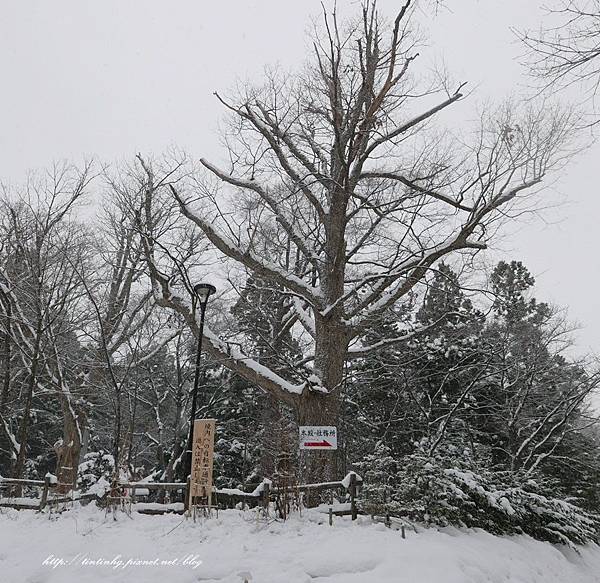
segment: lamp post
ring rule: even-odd
[[[192,402],[190,414],[190,423],[188,440],[186,452],[186,458],[184,466],[184,482],[191,474],[193,435],[193,429],[196,413],[198,389],[199,387],[200,367],[203,333],[205,314],[209,297],[217,291],[213,285],[205,283],[199,283],[193,286],[193,290],[199,303],[200,311],[200,322],[196,358],[194,381],[192,397]]]

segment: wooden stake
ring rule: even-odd
[[[351,516],[353,521],[357,519],[356,495],[356,489],[357,491],[356,482],[356,474],[351,472],[350,477],[349,489],[351,508]]]
[[[270,485],[268,482],[264,482],[263,485],[263,504],[265,511],[265,513],[268,513],[269,508],[270,494]]]
[[[184,492],[184,511],[187,511],[189,515],[189,510],[191,509],[192,503],[192,492],[190,480],[190,476],[188,476],[186,484],[186,488]]]
[[[39,511],[43,510],[46,505],[47,501],[48,494],[50,486],[50,476],[46,475],[44,481],[44,485],[40,502]]]

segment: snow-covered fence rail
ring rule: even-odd
[[[138,489],[140,490],[144,489],[153,490],[180,490],[186,488],[186,484],[177,482],[170,483],[166,482],[119,482],[119,487],[125,488],[133,490]]]
[[[117,487],[129,490],[130,497],[134,503],[135,501],[136,495],[142,495],[152,490],[161,492],[174,491],[184,491],[187,487],[185,483],[171,482],[173,483],[163,482],[120,482]]]
[[[44,480],[38,480],[7,478],[0,478],[0,491],[5,488],[24,487],[34,487],[41,488],[41,494],[40,498],[36,498],[19,496],[10,496],[0,498],[0,507],[8,507],[18,509],[28,509],[43,510],[48,503],[55,503],[70,502],[76,500],[91,500],[97,497],[95,494],[87,494],[67,495],[60,497],[50,497],[51,490],[57,485],[55,477],[47,473]]]
[[[136,498],[141,492],[152,491],[163,492],[172,491],[186,493],[188,485],[182,482],[174,482],[170,483],[164,482],[119,482],[118,487],[129,491],[130,501],[135,504]],[[213,493],[216,497],[217,503],[221,502],[227,505],[234,505],[240,502],[254,502],[258,504],[261,499],[261,494],[257,489],[252,492],[245,492],[238,489],[224,488],[222,489],[215,489]],[[153,507],[154,512],[158,510],[158,507]]]
[[[271,493],[276,494],[287,492],[299,492],[318,491],[322,491],[345,488],[342,481],[336,481],[334,482],[328,482],[298,485],[291,485],[283,487],[275,487],[271,488]]]
[[[275,495],[287,492],[291,493],[298,492],[305,492],[303,493],[313,492],[342,489],[348,492],[350,499],[350,511],[338,511],[334,513],[338,515],[343,514],[350,514],[353,520],[357,518],[358,511],[356,503],[356,498],[359,488],[362,483],[362,478],[354,472],[349,472],[343,480],[337,481],[307,484],[301,485],[292,485],[284,487],[275,487],[271,488],[270,492]]]
[[[294,485],[283,487],[272,487],[270,480],[265,480],[250,493],[236,488],[215,488],[213,492],[217,506],[222,504],[229,508],[241,502],[245,504],[266,506],[271,499],[285,493],[304,493],[334,490],[345,490],[350,496],[350,510],[343,513],[352,515],[353,519],[357,517],[356,495],[362,480],[356,473],[350,472],[343,480],[308,484]],[[187,490],[187,484],[182,482],[167,483],[163,482],[119,482],[118,487],[129,491],[130,502],[135,504],[137,492],[156,491],[180,491],[184,494]],[[158,513],[161,505],[152,503],[152,513]],[[163,508],[173,510],[166,503]]]
[[[226,505],[234,505],[240,502],[254,503],[258,504],[264,496],[261,485],[252,492],[245,492],[236,488],[230,488],[214,489],[213,494],[216,498],[216,503],[223,503]],[[176,491],[187,492],[187,484],[182,482],[167,483],[157,482],[119,482],[119,488],[128,489],[131,499],[134,503],[139,492],[150,491]]]
[[[236,488],[230,488],[214,489],[215,503],[231,507],[240,502],[251,505],[260,505],[267,506],[271,499],[285,493],[300,493],[317,492],[331,490],[345,490],[350,495],[350,511],[344,513],[351,514],[354,520],[357,514],[356,501],[357,490],[362,480],[356,473],[350,472],[343,480],[337,481],[287,486],[283,487],[272,487],[270,480],[265,480],[251,492],[245,492]],[[95,493],[69,495],[61,497],[49,497],[51,490],[56,484],[53,476],[47,475],[45,480],[35,480],[4,478],[0,478],[0,490],[3,488],[24,486],[41,488],[41,498],[14,497],[0,498],[0,506],[27,509],[43,510],[48,503],[57,503],[78,500],[88,500],[104,498]],[[188,485],[182,482],[119,482],[117,488],[121,491],[126,491],[131,504],[136,503],[136,496],[146,494],[151,491],[164,492],[171,491],[180,492],[185,496]],[[164,504],[152,504],[154,513],[159,513],[159,509],[164,506],[165,510],[174,505]]]
[[[14,478],[0,478],[0,493],[4,490],[9,490],[7,497],[0,497],[0,507],[6,507],[30,509],[40,509],[42,500],[46,501],[48,493],[45,480],[18,479]],[[11,495],[11,490],[18,488],[19,490],[24,487],[32,487],[43,488],[42,497],[38,502],[38,499],[25,497],[18,495],[17,496]]]
[[[4,487],[15,486],[43,486],[45,482],[41,480],[19,479],[11,478],[0,478],[0,488]]]

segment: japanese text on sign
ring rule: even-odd
[[[194,421],[191,479],[191,495],[194,497],[210,497],[212,490],[215,424],[215,419],[203,419]]]
[[[337,428],[333,426],[299,426],[299,445],[300,449],[324,449],[333,450],[337,449]]]

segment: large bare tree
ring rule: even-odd
[[[310,348],[298,364],[296,377],[286,380],[205,329],[208,351],[225,365],[298,410],[299,423],[324,424],[335,423],[346,363],[387,345],[406,341],[420,329],[398,330],[396,335],[370,346],[364,338],[388,313],[418,290],[437,260],[454,253],[474,254],[486,248],[500,221],[518,214],[525,195],[539,187],[548,172],[567,158],[573,127],[572,115],[553,108],[519,110],[513,102],[483,115],[476,128],[453,133],[433,122],[449,120],[456,105],[463,99],[462,84],[451,85],[448,79],[421,75],[409,0],[388,27],[371,4],[365,5],[357,22],[341,23],[336,14],[324,14],[324,25],[315,35],[311,60],[300,74],[286,75],[271,71],[262,87],[246,87],[229,98],[215,94],[229,114],[229,125],[224,137],[229,162],[223,166],[202,158],[205,173],[195,179],[161,180],[147,167],[145,221],[146,253],[157,301],[180,312],[197,332],[198,326],[189,300],[177,293],[169,274],[160,270],[158,239],[153,232],[152,206],[159,190],[168,184],[182,212],[214,246],[220,256],[268,283],[288,300],[284,328],[308,337]]]

